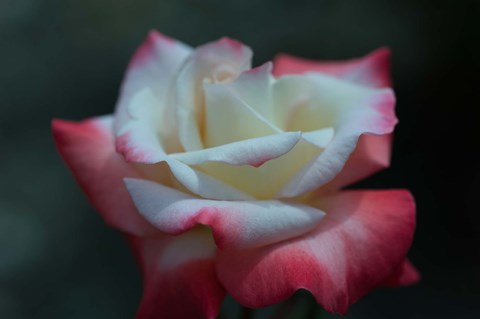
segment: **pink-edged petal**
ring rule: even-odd
[[[126,179],[125,183],[136,206],[142,215],[160,230],[170,234],[180,234],[199,224],[210,226],[216,243],[220,249],[243,248],[251,248],[278,242],[301,235],[315,228],[324,215],[322,211],[316,208],[301,204],[290,202],[272,200],[258,201],[214,201],[197,198],[168,187],[149,181],[137,179]]]
[[[258,167],[268,161],[278,157],[290,151],[298,142],[303,135],[299,132],[288,132],[234,142],[211,148],[195,151],[183,153],[170,154],[168,155],[188,165],[195,165],[210,161],[222,162],[234,165],[248,165]]]
[[[419,282],[421,278],[419,271],[415,267],[409,260],[405,260],[398,269],[383,285],[390,287],[403,286],[407,286],[415,284]]]
[[[171,91],[175,76],[180,67],[191,52],[191,48],[182,43],[167,37],[156,31],[151,31],[144,42],[137,50],[131,60],[124,78],[119,98],[115,112],[115,133],[118,138],[117,145],[117,150],[121,153],[130,161],[149,163],[155,162],[164,152],[165,148],[179,149],[175,144],[178,139],[174,130],[175,124],[174,113],[167,113],[167,107],[171,98]],[[166,145],[161,144],[166,141]]]
[[[397,121],[394,111],[395,97],[391,89],[372,89],[355,85],[329,77],[311,73],[305,78],[290,76],[278,81],[282,84],[293,82],[295,90],[305,90],[311,97],[297,105],[293,102],[292,116],[289,125],[296,130],[304,126],[306,130],[322,127],[333,127],[334,135],[325,150],[313,159],[293,176],[277,195],[279,197],[294,197],[315,189],[332,180],[342,169],[355,148],[359,139],[362,134],[383,135],[391,133]],[[302,87],[299,83],[307,84]],[[281,90],[279,96],[284,94]]]
[[[403,261],[412,241],[415,222],[415,209],[413,199],[407,191],[397,190],[387,191],[346,191],[323,198],[317,204],[327,213],[315,230],[303,236],[269,246],[246,250],[219,251],[217,258],[217,273],[220,281],[226,289],[237,301],[246,306],[256,308],[274,304],[286,299],[298,289],[307,289],[324,308],[331,312],[346,313],[349,306],[369,291],[380,286],[394,274]]]
[[[360,137],[354,151],[348,159],[345,165],[338,175],[330,182],[322,188],[331,190],[340,188],[361,180],[377,172],[386,168],[390,165],[392,138],[392,134],[378,135],[363,134]]]
[[[202,229],[194,229],[180,236],[169,236],[161,234],[151,237],[128,237],[135,254],[142,268],[144,285],[142,300],[136,316],[137,319],[155,319],[159,318],[178,319],[189,319],[193,318],[212,319],[216,318],[224,295],[224,290],[216,277],[214,266],[215,245],[208,230]]]
[[[251,49],[237,41],[227,38],[223,38],[217,41],[206,44],[197,48],[182,68],[176,81],[176,97],[175,101],[179,135],[181,143],[186,151],[191,151],[198,150],[203,148],[203,143],[201,139],[201,135],[205,128],[203,127],[205,115],[203,85],[206,82],[214,83],[231,81],[238,76],[241,72],[250,68],[250,63],[252,55]]]
[[[142,176],[119,155],[115,152],[114,145],[112,122],[112,116],[107,116],[89,119],[81,122],[74,122],[59,120],[53,120],[52,129],[57,148],[64,160],[71,170],[77,181],[93,204],[99,211],[106,222],[112,226],[126,232],[138,235],[145,235],[155,230],[138,212],[133,204],[123,183],[123,177],[130,177],[141,178]]]
[[[123,155],[127,161],[149,164],[156,163],[164,159],[166,154],[161,141],[157,127],[161,127],[161,114],[155,110],[161,106],[159,100],[154,95],[151,89],[144,89],[132,97],[128,110],[130,115],[130,119],[121,129],[117,131],[117,137],[115,143],[117,152]]]
[[[360,84],[380,88],[391,86],[390,67],[390,52],[388,48],[380,48],[361,58],[343,61],[324,61],[310,60],[283,54],[277,56],[274,61],[274,75],[278,77],[287,74],[301,74],[311,72],[318,72],[331,75]]]

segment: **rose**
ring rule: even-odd
[[[94,118],[79,123],[54,120],[53,129],[58,149],[87,195],[108,223],[127,234],[144,273],[144,294],[137,318],[214,318],[226,291],[242,304],[249,307],[261,307],[282,301],[299,288],[308,289],[327,311],[344,313],[350,304],[372,289],[382,285],[401,285],[415,282],[419,275],[405,259],[415,226],[413,197],[405,190],[371,191],[339,191],[342,187],[388,166],[392,131],[396,123],[393,92],[389,87],[388,50],[381,49],[363,58],[345,62],[317,62],[281,55],[273,62],[250,70],[251,50],[241,43],[225,38],[193,49],[153,31],[135,54],[128,68],[114,115]]]

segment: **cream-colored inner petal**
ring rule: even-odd
[[[206,162],[193,167],[203,171],[209,175],[251,195],[258,199],[267,199],[274,198],[276,194],[281,188],[298,170],[309,162],[314,157],[320,153],[322,149],[302,139],[291,151],[280,157],[269,161],[257,168],[252,166],[244,165],[240,166],[232,165],[220,162]]]
[[[240,97],[227,85],[214,84],[204,83],[206,111],[205,122],[205,136],[204,143],[206,147],[213,147],[242,140],[269,135],[282,132],[271,124]]]
[[[221,83],[230,81],[237,77],[239,73],[250,68],[250,62],[252,54],[248,47],[240,46],[228,40],[224,39],[216,42],[213,42],[198,48],[184,64],[177,77],[174,90],[175,94],[174,102],[171,106],[175,108],[180,141],[183,146],[185,151],[190,151],[199,150],[205,147],[203,144],[203,136],[205,129],[205,98],[203,86],[204,82]]]
[[[205,50],[192,56],[180,73],[175,84],[174,95],[169,104],[169,109],[175,108],[178,134],[183,148],[177,157],[180,162],[185,159],[184,165],[189,164],[195,177],[204,174],[212,178],[211,185],[225,185],[258,199],[267,199],[282,196],[282,189],[293,180],[298,179],[297,174],[311,167],[317,167],[312,164],[336,138],[339,133],[351,127],[351,131],[359,132],[360,117],[364,122],[373,112],[365,101],[379,91],[317,73],[285,76],[276,79],[271,76],[271,64],[268,63],[258,68],[246,71],[250,56],[244,53],[242,61],[233,62],[219,59],[209,50]],[[246,165],[239,165],[233,161],[219,161],[208,156],[199,157],[199,151],[206,148],[215,148],[227,144],[287,132],[299,132],[303,132],[300,140],[294,147],[281,156],[268,160],[258,167]],[[203,197],[206,193],[200,183],[188,183],[187,189]],[[187,152],[196,151],[195,161],[188,161],[191,157],[181,155],[182,151]],[[328,165],[343,167],[343,163],[336,163],[333,158]],[[224,148],[230,152],[236,153],[232,148]],[[217,190],[214,197],[222,193]],[[183,178],[175,177],[182,182]],[[347,160],[340,156],[339,160]]]

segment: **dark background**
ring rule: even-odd
[[[397,127],[391,168],[357,185],[361,187],[410,189],[416,197],[418,208],[418,227],[410,257],[422,272],[423,282],[411,288],[376,291],[360,301],[351,308],[348,318],[480,318],[480,212],[477,205],[480,194],[480,162],[477,157],[480,145],[480,96],[479,92],[480,48],[480,18],[479,1],[395,0],[240,1],[160,0],[138,1],[112,0],[0,0],[0,318],[10,319],[37,318],[133,318],[141,293],[140,278],[132,257],[120,233],[105,226],[98,214],[90,206],[55,151],[49,127],[52,117],[79,119],[112,112],[122,76],[129,58],[151,27],[194,46],[226,35],[239,39],[254,49],[254,65],[270,60],[279,51],[316,59],[342,59],[361,56],[378,47],[388,45],[393,51],[393,77],[398,100],[397,111],[400,123]]]

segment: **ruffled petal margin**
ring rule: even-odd
[[[112,125],[113,119],[111,115],[102,117],[97,117],[78,122],[60,120],[56,119],[52,121],[52,129],[57,148],[62,157],[72,172],[75,178],[89,199],[108,224],[122,231],[140,236],[150,233],[155,230],[138,212],[130,198],[123,182],[124,177],[142,178],[141,174],[125,161],[123,157],[115,152]]]
[[[243,305],[254,308],[275,304],[286,299],[298,289],[308,289],[315,298],[327,311],[345,314],[349,306],[372,289],[382,286],[397,274],[411,244],[415,225],[415,208],[413,199],[407,190],[389,190],[387,191],[346,191],[323,198],[318,204],[327,214],[315,230],[303,236],[276,244],[255,249],[219,251],[217,259],[217,272],[220,280],[228,292]]]

